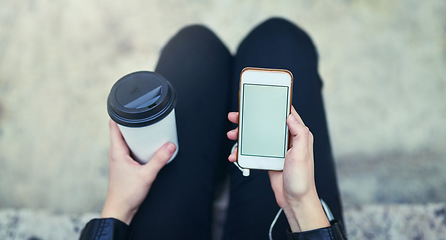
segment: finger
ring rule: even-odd
[[[309,151],[312,159],[314,159],[313,144],[314,146],[314,137],[312,133],[311,132],[310,130],[308,143],[309,147]]]
[[[110,152],[113,154],[122,154],[129,155],[129,150],[127,145],[121,133],[117,124],[112,120],[109,121],[110,137]]]
[[[295,116],[298,121],[304,125],[305,125],[304,121],[302,119],[295,109],[293,105],[291,108],[291,114]]]
[[[314,138],[312,133],[308,129],[308,141],[307,139],[308,147],[310,149],[308,149],[310,153],[312,158],[314,157],[313,148]],[[302,123],[305,127],[305,125],[302,119],[297,112],[293,106],[292,105],[292,110],[291,108],[292,114],[291,113],[290,117],[292,116],[296,118],[298,123]],[[292,147],[293,141],[290,141],[290,147]]]
[[[146,174],[154,179],[160,170],[164,167],[175,152],[177,147],[174,143],[168,142],[161,146],[154,155],[144,167]]]
[[[231,162],[236,162],[237,160],[237,158],[238,148],[236,147],[233,152],[229,155],[228,160]]]
[[[228,132],[227,133],[227,137],[231,140],[237,140],[238,138],[238,127]]]
[[[293,120],[289,119],[293,116],[291,115],[289,116],[288,116],[287,120],[288,132],[290,132],[290,134],[288,136],[288,152],[291,148],[292,150],[293,145],[293,141],[292,140],[293,136],[290,131],[291,131],[290,129],[290,125],[291,123],[289,122]]]
[[[276,171],[270,170],[268,172],[272,187],[275,189],[273,190],[281,190],[273,187],[276,187],[272,185],[275,183],[278,186],[283,186],[283,172],[281,171]],[[283,193],[279,193],[277,194],[281,194]]]
[[[287,122],[289,130],[291,137],[291,146],[295,149],[300,153],[304,153],[309,150],[308,145],[310,131],[307,127],[299,122],[295,115],[293,113],[287,120]]]
[[[237,124],[239,123],[239,113],[237,112],[229,112],[228,114],[228,118],[232,123]]]
[[[277,203],[280,205],[278,206],[283,206],[287,204],[287,203],[283,201],[283,195],[284,197],[283,188],[284,184],[283,183],[283,172],[281,171],[275,171],[269,170],[271,171],[268,171],[269,176],[271,185],[272,188],[276,197]]]

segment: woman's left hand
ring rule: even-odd
[[[291,113],[287,119],[287,123],[290,135],[290,147],[286,153],[283,171],[269,171],[270,182],[275,195],[276,201],[280,207],[284,210],[291,228],[293,232],[305,231],[330,226],[322,207],[317,194],[314,177],[313,137],[313,136],[300,117],[293,106]],[[232,140],[237,140],[238,136],[238,127],[227,133],[228,138]],[[232,122],[238,124],[238,118],[239,114],[235,112],[228,113],[228,119]],[[237,161],[237,149],[227,158],[232,162]]]

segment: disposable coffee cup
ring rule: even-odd
[[[116,82],[112,88],[108,97],[107,105],[108,113],[112,120],[116,122],[135,160],[143,164],[148,162],[162,145],[168,142],[174,143],[177,147],[176,151],[168,162],[170,162],[175,158],[179,150],[175,117],[176,93],[171,84],[162,76],[154,72],[144,71],[129,74],[123,77]]]

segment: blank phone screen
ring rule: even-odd
[[[276,86],[252,84],[243,84],[242,114],[241,137],[242,139],[240,149],[242,155],[270,157],[284,158],[286,151],[286,137],[287,131],[286,124],[288,104],[288,86]]]

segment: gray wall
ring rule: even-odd
[[[311,35],[318,48],[320,57],[320,72],[324,80],[324,94],[333,148],[339,172],[340,188],[346,205],[366,203],[402,203],[446,202],[446,194],[443,188],[446,184],[446,29],[446,2],[442,0],[422,1],[409,0],[381,1],[295,1],[291,0],[277,1],[256,0],[196,1],[151,0],[109,1],[103,0],[53,1],[35,0],[25,1],[3,0],[0,9],[0,208],[21,208],[46,209],[56,212],[75,212],[100,211],[106,190],[108,138],[107,116],[105,103],[108,92],[115,81],[129,72],[154,69],[162,45],[184,25],[194,23],[206,24],[218,34],[232,51],[252,27],[271,16],[283,16],[298,24]]]

